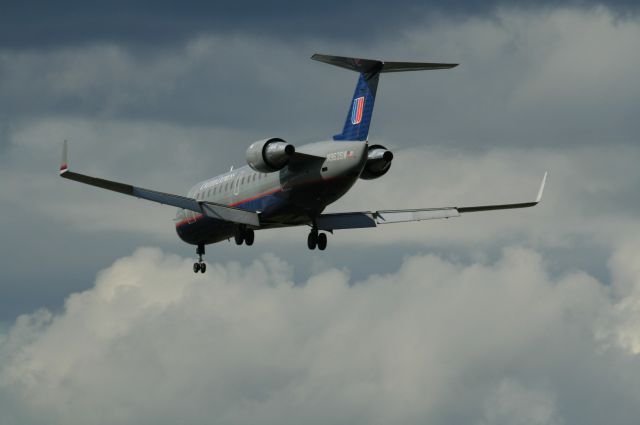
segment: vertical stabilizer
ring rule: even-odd
[[[379,73],[368,74],[361,73],[358,80],[347,115],[342,132],[334,136],[334,140],[363,141],[367,139],[369,129],[372,116],[379,77]]]
[[[333,140],[362,141],[367,140],[380,73],[454,68],[458,64],[413,62],[387,62],[375,60],[345,57],[318,54],[314,54],[311,59],[323,62],[360,73],[357,85],[349,107],[342,133],[334,136]]]

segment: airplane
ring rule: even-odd
[[[380,74],[424,70],[450,69],[459,65],[450,63],[394,62],[318,54],[314,54],[311,59],[359,73],[357,84],[349,106],[342,132],[331,139],[296,147],[281,138],[272,137],[253,142],[246,151],[247,165],[196,184],[183,196],[157,191],[77,173],[69,169],[67,158],[67,140],[63,146],[63,157],[60,172],[61,177],[105,189],[178,208],[175,223],[177,235],[186,243],[195,245],[198,259],[193,266],[194,273],[206,273],[206,264],[202,259],[206,245],[234,238],[236,244],[251,246],[254,242],[254,232],[258,230],[297,226],[308,226],[307,248],[325,250],[327,246],[327,234],[337,230],[374,227],[384,224],[456,217],[472,212],[532,207],[540,203],[547,176],[545,172],[535,201],[527,202],[476,206],[323,213],[327,206],[337,201],[351,189],[358,179],[370,180],[382,177],[389,171],[394,155],[390,150],[380,144],[369,144],[368,137]]]

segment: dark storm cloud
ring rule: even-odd
[[[446,15],[450,18],[489,14],[501,6],[513,7],[515,3],[502,0],[486,1],[477,0],[455,1],[440,0],[428,2],[416,0],[401,0],[391,3],[379,0],[346,2],[333,0],[320,2],[271,1],[226,1],[222,2],[200,1],[150,1],[130,2],[119,0],[108,2],[92,2],[69,0],[60,2],[40,1],[16,1],[4,2],[0,10],[0,46],[7,48],[42,47],[69,44],[83,44],[91,41],[143,44],[147,47],[179,42],[201,33],[220,33],[257,34],[282,39],[303,37],[333,39],[348,38],[362,40],[372,40],[399,32],[428,15]],[[602,2],[585,0],[570,0],[562,1],[517,1],[517,7],[566,6],[594,6]],[[620,14],[637,11],[637,2],[620,0],[601,3]]]
[[[635,143],[640,123],[635,117],[640,97],[635,70],[640,62],[636,41],[640,31],[637,20],[617,20],[610,10],[602,8],[593,10],[557,9],[549,12],[510,10],[497,12],[494,17],[459,21],[443,18],[427,24],[422,20],[399,36],[371,45],[347,37],[344,42],[321,40],[277,40],[249,35],[210,35],[193,38],[181,45],[149,51],[113,44],[67,46],[49,51],[0,51],[0,116],[8,122],[55,117],[67,117],[134,122],[153,121],[182,126],[211,126],[242,129],[257,139],[273,134],[296,143],[332,136],[341,127],[357,75],[307,59],[315,51],[388,59],[407,59],[461,62],[461,66],[453,70],[382,76],[370,136],[418,146],[428,141],[482,147],[493,145],[565,145],[597,144],[604,140],[619,143]]]

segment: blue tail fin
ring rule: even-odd
[[[341,133],[333,137],[334,140],[363,141],[367,139],[370,124],[372,116],[379,77],[379,73],[368,75],[361,73],[349,108],[343,129]]]
[[[315,54],[312,59],[354,71],[360,72],[360,76],[348,111],[342,133],[334,136],[333,140],[363,141],[367,140],[369,128],[372,116],[380,73],[453,68],[458,64],[432,63],[398,62],[386,62],[374,60]]]

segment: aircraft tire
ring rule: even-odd
[[[248,229],[244,234],[244,240],[247,246],[251,246],[253,244],[255,236],[254,232],[252,229]]]
[[[206,263],[201,263],[200,266],[200,272],[204,274],[206,271]]]
[[[327,238],[326,233],[319,233],[317,239],[317,245],[318,249],[322,251],[326,249],[327,245]]]
[[[310,250],[314,250],[315,249],[317,244],[318,234],[314,232],[311,232],[308,237],[307,242],[308,247]]]
[[[199,272],[201,267],[200,264],[201,263],[194,263],[193,265],[193,269],[194,273],[198,273]]]
[[[244,236],[242,232],[238,231],[238,233],[237,231],[234,237],[235,241],[235,243],[238,245],[242,245],[242,244],[244,240]]]

